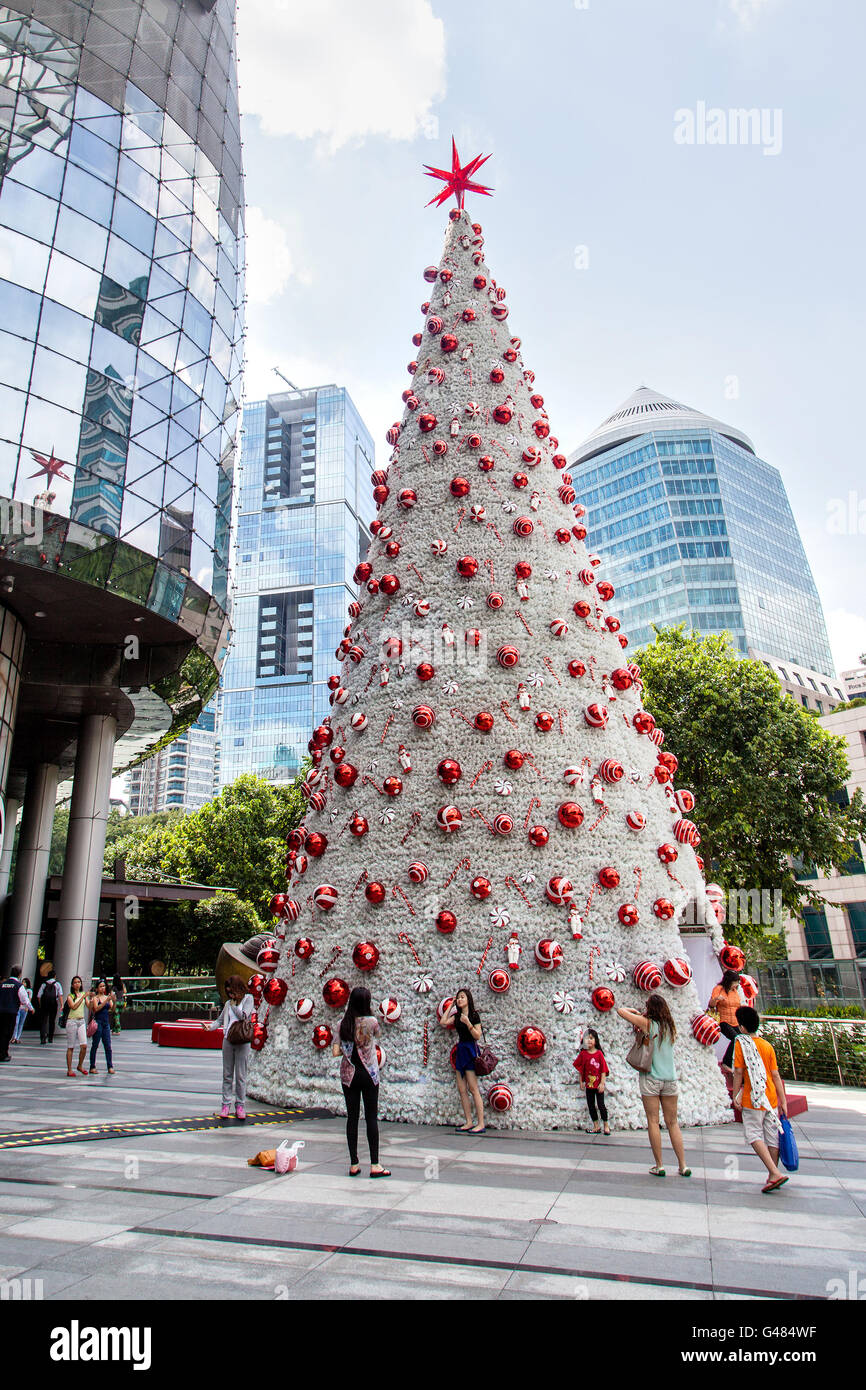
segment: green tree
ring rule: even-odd
[[[761,661],[740,659],[727,636],[698,636],[678,628],[657,630],[654,642],[635,654],[645,684],[644,699],[679,761],[676,784],[692,789],[698,802],[693,816],[702,836],[701,851],[709,877],[726,889],[779,891],[783,912],[801,916],[804,906],[823,901],[815,890],[797,880],[805,865],[827,872],[847,862],[866,832],[866,808],[859,788],[848,805],[844,786],[849,773],[845,740],[828,732],[809,711],[781,691],[778,679]],[[764,958],[779,956],[782,943],[766,937],[753,913],[748,923],[726,928],[726,935]]]
[[[150,881],[186,881],[233,890],[239,899],[251,905],[264,923],[269,922],[268,905],[273,894],[285,888],[285,837],[300,821],[306,808],[299,781],[287,786],[276,786],[252,774],[244,774],[198,811],[180,817],[168,823],[132,829],[129,836],[116,841],[113,854],[126,856],[128,876]]]

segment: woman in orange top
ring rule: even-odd
[[[739,972],[726,969],[720,983],[715,985],[707,1008],[717,1011],[721,1032],[731,1041],[722,1060],[722,1065],[731,1068],[735,1040],[740,1031],[735,1012],[746,1003],[745,999],[739,984]]]

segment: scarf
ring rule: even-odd
[[[749,1035],[739,1034],[739,1040],[751,1090],[752,1109],[774,1112],[774,1108],[770,1103],[766,1093],[767,1081],[767,1074],[765,1065],[753,1038]]]

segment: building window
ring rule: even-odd
[[[826,915],[824,909],[806,908],[804,912],[804,929],[805,939],[809,960],[832,959],[833,955]]]
[[[856,958],[862,959],[866,958],[866,902],[846,904],[853,944],[854,954]]]

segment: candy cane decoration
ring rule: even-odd
[[[551,674],[560,686],[562,684],[561,680],[556,671],[549,656],[543,656],[543,663]]]
[[[422,454],[427,464],[430,464],[431,461],[429,452],[426,447],[422,445]]]
[[[468,364],[464,369],[464,376],[468,376],[470,387],[472,387],[473,383],[473,377],[471,368]]]
[[[490,578],[491,587],[495,589],[495,582],[494,565],[491,557],[484,562],[488,570]]]
[[[511,458],[511,454],[499,440],[489,440],[489,447],[501,449],[501,451],[505,454],[506,458]]]
[[[639,867],[635,867],[634,871],[636,883],[633,896],[635,901],[637,900],[640,890],[642,879],[642,869]]]
[[[531,905],[530,901],[519,884],[517,882],[511,875],[507,875],[504,880],[506,886],[510,886],[516,889],[527,905]]]
[[[609,808],[604,804],[601,813],[593,824],[588,829],[588,833],[590,833],[596,829],[609,813]]]
[[[332,968],[341,953],[341,949],[338,945],[333,947],[330,959],[318,975],[321,980]]]
[[[407,569],[415,573],[421,584],[423,586],[425,581],[422,574],[412,562],[407,564]]]
[[[384,743],[389,727],[395,718],[394,712],[390,712],[385,721],[381,736],[379,742],[380,746]]]
[[[396,898],[399,895],[404,901],[410,913],[413,917],[417,915],[414,908],[400,885],[395,884],[392,889],[392,897]]]
[[[528,634],[532,637],[534,635],[523,615],[518,609],[514,615],[520,620]]]
[[[567,578],[566,589],[565,591],[567,595],[569,593],[571,581],[573,576],[571,570],[566,570],[565,573]]]
[[[366,773],[361,777],[362,784],[367,783],[373,786],[381,796],[384,794],[382,787],[372,778]]]
[[[558,710],[558,722],[561,735],[564,735],[564,721],[568,711],[561,706]]]
[[[465,857],[458,861],[451,873],[441,886],[444,889],[450,886],[457,874],[462,869],[469,870],[471,866],[471,861],[469,857]]]
[[[455,535],[459,530],[466,513],[466,508],[460,508],[458,515],[458,519],[453,529]]]
[[[591,887],[589,893],[582,916],[584,922],[586,922],[588,912],[598,887],[598,883],[594,882]]]
[[[470,815],[481,820],[491,833],[495,833],[492,825],[476,807],[472,807],[470,810]]]
[[[587,659],[587,663],[589,668],[591,680],[594,682],[596,681],[596,673],[597,659],[594,655],[590,655]]]
[[[533,809],[537,807],[541,807],[542,803],[538,797],[532,797],[530,801],[524,822],[524,830],[528,829],[530,819]]]
[[[669,878],[681,889],[688,895],[689,891],[679,878],[675,875],[669,866],[666,866]]]
[[[364,694],[368,691],[377,672],[380,668],[380,663],[372,663],[367,683],[364,689]]]
[[[500,701],[500,707],[503,714],[508,721],[513,727],[517,728],[519,727],[517,723],[511,716],[509,712],[509,703],[505,700]]]
[[[429,1045],[428,1020],[425,1017],[424,1023],[423,1036],[423,1068],[427,1068],[428,1063]]]
[[[401,845],[405,844],[408,839],[418,826],[422,818],[421,812],[415,809],[410,816],[409,827],[401,839]]]
[[[477,732],[474,722],[467,717],[459,708],[454,707],[450,709],[450,714],[452,718],[456,716],[462,719],[473,731]]]
[[[498,541],[499,541],[500,545],[504,545],[501,535],[496,527],[492,522],[488,522],[486,528],[487,529],[492,530]]]
[[[417,965],[420,967],[422,963],[420,958],[411,939],[407,933],[401,931],[397,935],[397,940],[408,947]]]
[[[594,963],[593,956],[601,957],[601,947],[598,945],[593,945],[590,949],[589,955],[588,972],[588,977],[590,982],[593,982],[594,978]]]
[[[493,765],[492,760],[487,760],[481,766],[473,779],[470,783],[470,788],[474,787],[482,775],[491,769]]]
[[[534,759],[534,754],[530,753],[525,753],[524,756],[525,761],[540,780],[549,780],[536,765]]]
[[[487,941],[485,948],[476,971],[477,976],[481,975],[485,962],[493,942],[493,936],[490,936]]]
[[[351,901],[361,884],[369,879],[369,873],[367,869],[364,869],[359,876],[349,896],[349,901]]]

